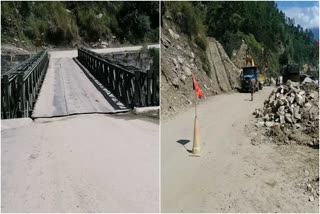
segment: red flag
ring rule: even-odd
[[[194,92],[195,90],[195,94],[198,98],[202,98],[202,94],[197,82],[193,74],[192,76],[193,86]]]

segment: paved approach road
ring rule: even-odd
[[[1,176],[2,201],[1,206],[2,212],[53,212],[137,212],[158,212],[159,208],[159,124],[158,120],[144,119],[130,114],[118,115],[81,115],[49,119],[37,119],[33,121],[26,119],[6,120],[2,121],[1,144],[2,161]]]
[[[201,157],[190,157],[188,150],[192,150],[194,107],[161,123],[161,212],[191,212],[195,213],[202,212],[318,212],[317,201],[312,202],[308,201],[309,196],[303,194],[303,190],[298,187],[295,179],[303,172],[305,165],[309,163],[311,155],[318,156],[317,150],[307,147],[295,147],[291,149],[287,145],[281,146],[274,146],[270,144],[262,144],[258,146],[254,146],[250,143],[252,131],[248,125],[254,123],[252,113],[257,107],[261,108],[264,101],[271,92],[271,88],[265,88],[254,95],[254,101],[250,102],[250,94],[235,93],[216,96],[210,98],[198,106],[198,114],[201,149]]]

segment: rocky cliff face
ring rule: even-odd
[[[192,84],[192,74],[194,74],[205,99],[209,96],[232,91],[239,86],[239,81],[240,69],[234,65],[227,55],[221,44],[213,38],[207,38],[208,42],[206,53],[203,54],[201,49],[189,39],[186,35],[179,33],[179,28],[168,20],[164,20],[163,25],[161,39],[161,111],[164,118],[174,114],[189,105],[194,105],[195,99]],[[209,77],[203,69],[203,65],[200,56],[206,56],[208,60],[208,66],[210,71]]]

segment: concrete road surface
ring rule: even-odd
[[[65,115],[77,113],[98,112],[112,112],[125,109],[124,105],[122,103],[115,99],[113,95],[109,93],[111,102],[106,99],[102,94],[94,85],[79,66],[72,58],[77,56],[77,51],[53,51],[49,53],[50,58],[49,65],[46,76],[34,109],[32,116],[35,117],[47,117]]]
[[[88,212],[158,212],[159,208],[159,124],[157,120],[145,119],[130,114],[122,115],[118,114],[114,116],[100,115],[82,115],[51,119],[37,119],[33,123],[31,119],[2,120],[1,144],[1,154],[2,158],[1,173],[2,200],[1,206],[2,212]]]
[[[247,125],[254,122],[252,113],[257,107],[261,108],[264,101],[271,92],[271,88],[265,88],[254,95],[254,101],[250,102],[250,93],[237,93],[212,97],[198,106],[199,133],[201,146],[201,157],[191,157],[189,152],[192,148],[194,116],[194,107],[166,121],[161,121],[161,212],[191,212],[195,213],[202,212],[318,212],[317,201],[312,202],[308,201],[309,197],[294,183],[296,175],[304,171],[296,168],[305,165],[311,152],[316,153],[315,148],[303,147],[308,152],[301,154],[302,148],[300,147],[290,154],[288,147],[283,147],[283,154],[279,153],[280,146],[267,145],[253,146],[250,142],[249,133],[253,130],[246,130]]]

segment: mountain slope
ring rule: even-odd
[[[209,96],[225,92],[230,92],[239,86],[239,68],[236,67],[229,58],[220,43],[213,38],[206,38],[207,47],[205,51],[194,43],[188,36],[181,32],[180,28],[171,20],[171,16],[166,18],[163,18],[163,25],[161,37],[161,104],[162,116],[165,118],[176,113],[189,105],[194,105],[195,101],[195,97],[192,85],[192,74],[194,75],[205,99]],[[204,65],[203,58],[202,60],[203,54],[207,60],[207,65]]]

